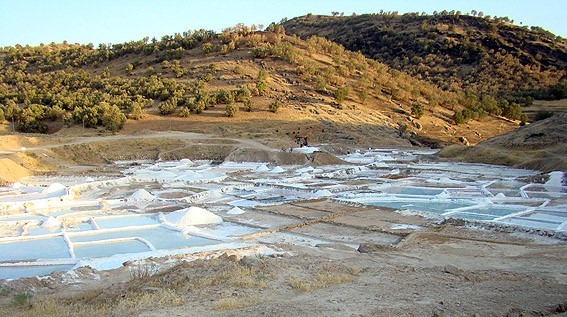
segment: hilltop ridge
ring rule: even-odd
[[[470,14],[452,11],[431,14],[383,12],[381,13],[346,16],[329,16],[307,15],[286,21],[282,24],[288,33],[307,38],[313,35],[322,36],[343,45],[348,49],[361,52],[368,57],[433,83],[445,90],[453,91],[464,90],[486,108],[492,107],[484,103],[494,103],[493,98],[526,105],[531,103],[533,99],[559,99],[567,97],[566,71],[567,67],[567,41],[539,27],[519,27],[506,17],[491,17],[474,11]]]

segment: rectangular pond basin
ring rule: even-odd
[[[26,277],[41,276],[48,275],[56,271],[60,271],[65,272],[71,270],[75,265],[46,265],[44,266],[33,266],[11,267],[0,267],[0,279],[14,279]]]
[[[384,201],[368,199],[363,199],[359,200],[352,200],[353,202],[357,202],[368,205],[380,207],[384,207],[391,208],[399,210],[410,210],[434,213],[441,214],[449,211],[453,209],[471,206],[474,204],[472,203],[459,202],[447,201],[439,201],[435,200],[429,201]]]
[[[442,193],[444,189],[434,188],[413,187],[407,186],[393,186],[391,187],[387,187],[381,190],[386,193],[398,195],[413,195],[434,196]]]
[[[61,236],[44,238],[37,239],[17,240],[6,242],[0,242],[0,261],[21,261],[41,259],[70,258],[67,245]]]
[[[76,234],[72,235],[70,239],[73,243],[90,242],[112,239],[140,237],[148,241],[157,249],[170,249],[193,246],[210,245],[220,243],[219,241],[193,236],[185,236],[180,232],[160,227],[154,227],[156,228],[151,228],[131,230],[117,231],[89,234],[84,235]]]
[[[133,226],[137,226],[154,225],[159,224],[153,217],[141,215],[125,215],[123,216],[95,217],[94,218],[95,221],[101,229],[110,229],[126,227]]]
[[[543,220],[535,219],[531,219],[528,217],[514,217],[503,220],[504,224],[505,223],[522,226],[526,227],[537,228],[552,230],[556,230],[561,223],[552,221]]]
[[[140,241],[136,240],[126,240],[128,241],[108,242],[100,242],[77,246],[74,247],[76,257],[81,258],[103,257],[107,256],[111,256],[115,254],[137,253],[141,252],[150,251],[149,247],[145,244]]]

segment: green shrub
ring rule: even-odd
[[[424,115],[425,110],[423,106],[424,105],[419,104],[415,103],[417,104],[413,104],[411,108],[411,114],[415,117],[419,119]]]
[[[268,89],[267,83],[263,80],[258,80],[256,84],[256,88],[258,92],[258,95],[264,95],[267,93]]]
[[[534,121],[540,121],[548,118],[553,116],[554,114],[553,112],[549,111],[538,111],[535,116],[534,119]]]
[[[145,112],[141,103],[137,102],[133,102],[131,106],[130,107],[130,112],[128,116],[130,119],[137,120],[141,119],[145,116]]]
[[[31,301],[33,297],[34,296],[30,293],[26,292],[23,292],[15,294],[12,300],[12,303],[16,306],[22,308],[31,306]]]
[[[238,105],[234,103],[229,103],[231,104],[226,105],[226,109],[225,109],[227,117],[234,117],[236,113],[237,113],[239,109]]]
[[[251,112],[252,110],[252,102],[250,98],[249,98],[244,101],[244,108],[247,112]]]
[[[453,119],[457,125],[463,124],[465,121],[465,119],[462,112],[460,111],[455,111],[455,113],[453,117]]]
[[[276,113],[281,106],[282,105],[280,101],[276,99],[271,103],[270,103],[269,107],[269,111]]]
[[[222,104],[229,104],[233,103],[235,99],[233,93],[225,89],[220,89],[216,94],[216,102]]]
[[[126,121],[126,117],[116,105],[113,105],[103,109],[103,113],[101,118],[102,124],[106,129],[110,131],[115,132],[122,129]]]
[[[336,101],[340,104],[342,104],[349,93],[349,88],[346,86],[340,86],[335,92],[334,96]]]
[[[161,115],[168,115],[174,113],[176,109],[177,105],[177,100],[176,98],[172,98],[168,100],[164,102],[163,102],[158,106],[158,110]]]
[[[181,117],[188,117],[190,113],[190,111],[188,107],[184,107],[180,110],[179,115]]]
[[[234,91],[233,93],[235,101],[239,102],[243,102],[251,97],[251,93],[247,86],[244,86]]]

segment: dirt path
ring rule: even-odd
[[[245,151],[249,149],[266,153],[275,153],[280,151],[253,140],[234,138],[224,138],[216,136],[197,133],[173,131],[165,132],[149,132],[141,134],[78,137],[71,139],[69,137],[37,136],[30,142],[30,137],[14,138],[0,147],[0,180],[12,182],[40,171],[56,171],[66,174],[82,174],[90,170],[96,169],[93,164],[130,158],[157,158],[174,159],[178,154],[182,155],[190,153],[203,152],[193,157],[204,159],[221,159],[233,149],[239,148]],[[22,144],[28,146],[18,146]]]

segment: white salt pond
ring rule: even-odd
[[[256,242],[240,239],[263,228],[272,228],[272,223],[257,223],[253,226],[247,226],[249,215],[260,212],[262,207],[318,199],[329,199],[336,202],[390,208],[394,212],[419,214],[439,219],[458,218],[475,223],[501,225],[528,231],[535,230],[564,239],[567,234],[567,187],[563,185],[565,177],[564,172],[552,172],[545,184],[532,184],[527,180],[539,172],[491,165],[438,162],[429,161],[426,156],[433,151],[370,150],[341,156],[349,165],[315,167],[307,166],[274,166],[268,163],[228,162],[220,164],[204,161],[139,162],[135,167],[124,165],[123,176],[114,178],[57,177],[45,176],[28,178],[7,187],[0,187],[0,279],[47,275],[55,271],[65,271],[85,265],[94,267],[113,268],[128,260],[250,245]],[[394,224],[392,230],[420,230],[415,226]],[[310,148],[301,150],[310,153],[320,149]]]

